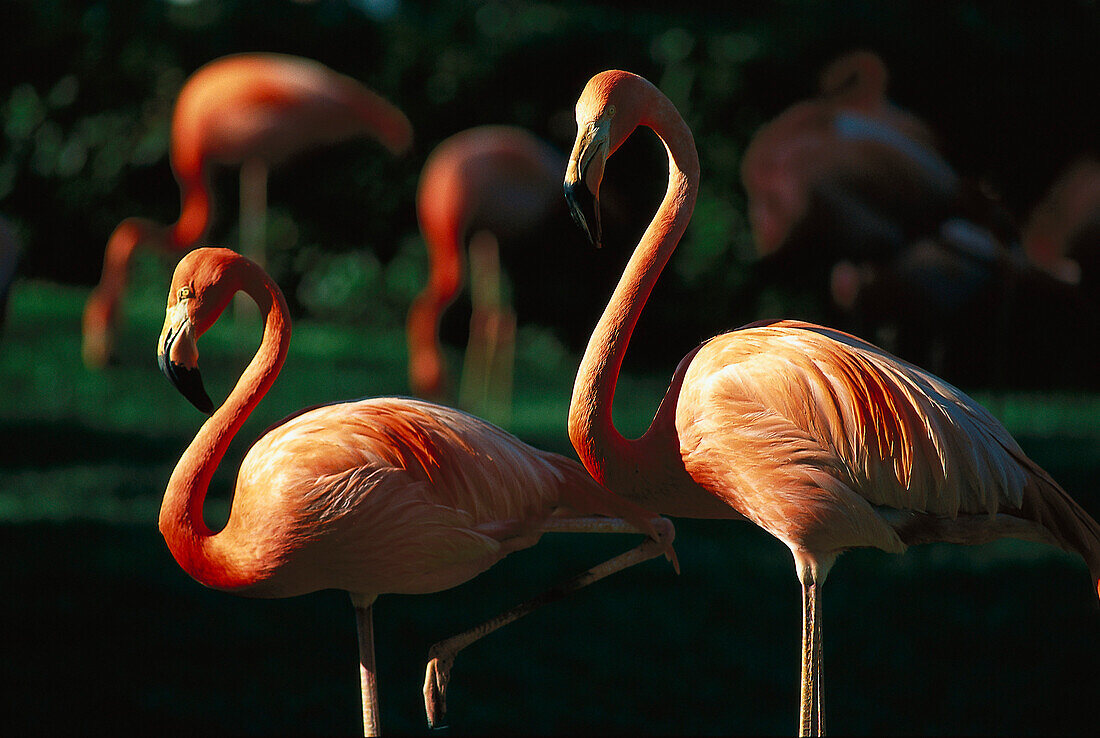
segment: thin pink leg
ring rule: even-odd
[[[446,690],[454,660],[458,652],[496,630],[549,603],[553,602],[614,573],[663,554],[669,557],[669,544],[674,531],[670,522],[660,518],[658,529],[661,540],[649,539],[640,545],[589,570],[471,629],[436,644],[430,649],[424,685],[425,708],[429,726],[435,728],[440,726],[446,711]],[[550,530],[578,532],[638,532],[632,526],[620,520],[595,518],[557,521]],[[671,561],[678,567],[673,555]]]
[[[375,663],[372,610],[372,605],[363,606],[355,605],[355,611],[358,629],[358,639],[360,655],[360,676],[362,696],[364,736],[377,736],[381,734],[378,698],[377,673]]]

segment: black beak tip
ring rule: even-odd
[[[591,245],[600,248],[601,244],[601,226],[599,212],[598,199],[588,191],[583,183],[579,181],[575,183],[566,182],[563,188],[569,211],[574,221],[583,232]]]
[[[191,369],[170,361],[163,352],[158,357],[158,364],[161,370],[177,390],[199,410],[209,416],[213,414],[215,407],[205,389],[198,369]]]

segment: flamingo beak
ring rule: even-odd
[[[599,203],[599,190],[608,153],[609,118],[598,123],[581,128],[568,164],[564,185],[565,197],[572,217],[588,238],[598,249],[601,245],[602,233]]]
[[[161,370],[177,390],[198,409],[209,416],[213,413],[214,405],[204,387],[197,365],[198,353],[195,332],[186,311],[186,301],[182,300],[174,306],[168,308],[165,323],[158,341],[158,364]]]

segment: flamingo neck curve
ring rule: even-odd
[[[641,470],[652,466],[659,458],[654,447],[662,438],[656,432],[660,413],[642,438],[630,440],[624,438],[613,425],[612,408],[617,379],[632,333],[658,278],[690,221],[697,193],[699,174],[698,155],[691,132],[673,104],[655,88],[648,85],[640,89],[647,98],[644,113],[638,125],[651,128],[665,146],[669,159],[669,179],[665,196],[629,261],[590,339],[578,370],[570,405],[568,426],[570,438],[582,461],[593,477],[610,488],[625,493],[637,487]]]
[[[85,314],[86,330],[110,331],[114,325],[116,312],[125,290],[133,258],[139,248],[148,247],[176,254],[188,250],[205,236],[213,215],[209,186],[203,177],[185,179],[177,177],[181,191],[181,213],[176,222],[167,227],[145,218],[133,217],[122,220],[109,239],[104,254],[104,262],[99,282],[88,302]]]
[[[407,317],[406,328],[409,357],[410,385],[418,396],[441,400],[449,393],[447,369],[443,358],[439,332],[442,315],[454,300],[464,283],[463,243],[468,217],[468,199],[457,171],[450,160],[435,153],[425,166],[416,194],[416,206],[419,225],[426,247],[429,265],[428,281],[411,304]]]
[[[227,273],[228,278],[239,280],[236,287],[252,297],[259,307],[264,324],[263,337],[255,355],[224,402],[202,426],[174,469],[166,490],[160,512],[159,527],[174,558],[187,573],[204,585],[223,590],[236,590],[248,587],[264,577],[266,566],[260,551],[238,544],[228,527],[215,535],[205,524],[202,512],[210,481],[236,433],[272,385],[286,358],[290,334],[289,314],[283,297],[274,282],[253,263],[241,259]]]
[[[201,168],[198,172],[192,175],[182,176],[177,173],[177,179],[181,194],[180,214],[177,220],[170,228],[165,247],[172,252],[180,252],[188,250],[196,245],[205,237],[213,218],[213,203],[209,178]]]

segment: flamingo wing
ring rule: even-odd
[[[918,512],[953,519],[962,514],[996,514],[1000,509],[1020,510],[1029,488],[1057,485],[1026,457],[1005,429],[979,405],[951,385],[856,338],[838,331],[792,320],[753,325],[719,336],[704,345],[687,368],[677,408],[677,425],[685,467],[696,481],[782,540],[814,550],[838,550],[851,546],[873,546],[897,553],[905,546],[879,512],[882,508]]]
[[[534,449],[502,430],[459,411],[414,399],[381,398],[322,406],[294,416],[262,436],[241,464],[232,512],[225,531],[252,548],[272,547],[261,559],[278,563],[279,596],[330,587],[363,593],[424,593],[454,587],[487,569],[509,553],[535,545],[541,536],[543,524],[551,517],[596,514],[623,517],[655,537],[648,513],[612,495],[589,478],[577,462]],[[322,582],[317,571],[329,572]]]

